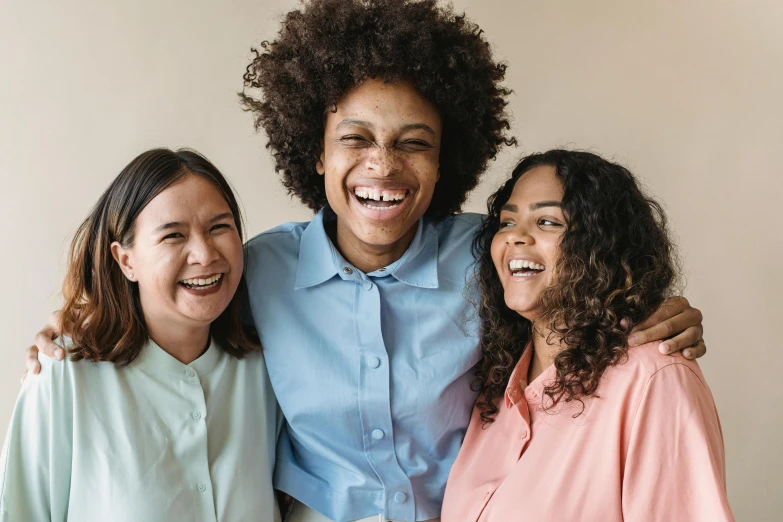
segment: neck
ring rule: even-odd
[[[149,336],[156,344],[173,357],[184,364],[189,364],[201,356],[209,348],[210,336],[209,324],[203,327],[180,327],[170,324],[160,324],[145,317]]]
[[[398,240],[390,244],[378,245],[367,244],[361,241],[337,220],[336,224],[326,230],[343,257],[354,266],[365,273],[369,273],[389,265],[401,258],[412,242],[417,230],[417,226],[413,226]]]
[[[547,368],[553,364],[556,356],[562,347],[557,343],[549,343],[547,339],[551,330],[547,328],[542,328],[534,323],[533,330],[533,354],[528,371],[528,382],[531,382],[543,373]]]

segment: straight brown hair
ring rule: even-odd
[[[149,338],[140,303],[138,286],[123,275],[110,250],[112,242],[117,241],[126,249],[134,243],[135,221],[143,209],[159,194],[189,173],[203,177],[216,187],[230,207],[240,238],[244,239],[241,211],[230,186],[219,170],[202,155],[192,150],[182,149],[176,151],[160,148],[144,152],[131,161],[111,183],[77,231],[71,243],[67,271],[63,286],[64,307],[61,312],[60,332],[70,337],[69,351],[72,360],[109,361],[125,366],[137,357]],[[211,335],[228,354],[238,358],[260,348],[258,337],[253,328],[243,323],[241,309],[246,299],[247,288],[243,275],[236,293],[227,308],[211,325]]]

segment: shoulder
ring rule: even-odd
[[[687,359],[680,354],[668,355],[661,354],[658,349],[659,342],[652,342],[641,346],[630,348],[628,352],[628,360],[626,364],[629,368],[634,369],[652,379],[663,374],[678,372],[684,372],[687,374],[692,374],[694,378],[706,386],[706,382],[699,366],[697,362]]]
[[[114,363],[108,362],[95,362],[83,360],[72,361],[69,352],[63,360],[57,360],[42,355],[38,357],[42,369],[38,375],[28,375],[23,384],[23,392],[27,387],[34,388],[45,388],[57,394],[68,393],[77,385],[82,386],[91,386],[104,379],[116,375],[118,369]]]
[[[650,343],[641,346],[630,348],[626,360],[615,366],[609,367],[602,376],[597,395],[624,405],[631,415],[643,409],[664,412],[675,406],[688,409],[696,404],[709,404],[712,400],[711,392],[697,362],[688,360],[679,355],[663,355],[658,350],[659,343]]]
[[[473,213],[463,213],[451,216],[434,223],[438,229],[441,236],[468,236],[472,237],[476,232],[483,221],[485,216],[481,214]]]
[[[246,242],[246,247],[251,248],[257,248],[269,245],[274,246],[274,245],[291,241],[298,241],[304,231],[311,222],[287,222],[260,233],[255,236]]]
[[[448,217],[440,221],[433,223],[438,233],[438,238],[439,248],[441,256],[446,255],[451,258],[453,255],[461,256],[468,260],[472,261],[471,246],[476,233],[483,221],[484,215],[473,213],[464,213]]]

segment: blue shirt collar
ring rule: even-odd
[[[329,210],[322,209],[314,217],[302,234],[300,241],[300,249],[296,277],[295,290],[319,285],[337,275],[347,279],[355,279],[361,272],[345,260],[335,247],[327,235],[324,222]],[[387,274],[408,285],[425,288],[438,288],[438,232],[436,226],[425,218],[419,220],[416,233],[409,247],[400,259],[387,267],[385,271],[379,270],[371,273],[372,276],[383,276]],[[355,274],[348,274],[344,271],[348,266]]]

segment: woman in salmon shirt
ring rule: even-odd
[[[442,513],[442,522],[573,521],[733,521],[726,494],[724,447],[714,400],[696,361],[659,354],[656,343],[628,349],[628,334],[669,295],[679,273],[661,206],[643,195],[629,170],[589,153],[556,150],[524,158],[505,185],[489,199],[489,215],[474,243],[483,298],[479,307],[483,360],[479,363],[476,384],[479,395],[464,443],[449,476]]]

